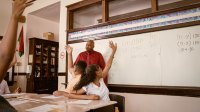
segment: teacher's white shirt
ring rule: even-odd
[[[99,87],[92,82],[86,86],[82,87],[85,91],[87,95],[92,94],[98,95],[100,98],[100,100],[106,101],[110,101],[109,95],[109,91],[103,80],[103,78],[102,78],[98,81],[100,82],[100,86]]]

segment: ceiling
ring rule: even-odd
[[[41,9],[38,10],[30,13],[32,15],[42,18],[55,22],[59,23],[60,19],[60,2],[59,2],[57,3],[56,3],[52,5],[50,5]]]

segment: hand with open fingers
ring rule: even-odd
[[[66,48],[68,54],[72,54],[73,48],[71,46],[67,45]]]
[[[35,0],[13,0],[12,9],[12,16],[16,19],[18,19],[22,14],[25,8],[33,4],[34,1],[37,1]]]
[[[113,41],[109,41],[109,45],[111,49],[115,52],[117,49],[117,43],[114,44]]]

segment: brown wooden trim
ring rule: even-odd
[[[199,97],[200,97],[200,87],[187,87],[171,86],[154,86],[138,85],[124,85],[112,84],[108,84],[108,87],[111,93],[112,92],[133,93],[145,94],[149,94],[166,95],[182,96]]]
[[[57,76],[66,76],[66,72],[61,72],[57,74],[59,75]]]
[[[154,12],[158,11],[158,0],[151,0],[151,4],[152,12]]]
[[[73,29],[73,20],[74,16],[73,18],[73,12],[67,9],[67,30],[69,30]]]
[[[69,9],[70,11],[74,10],[72,11],[78,10],[78,9],[87,7],[101,2],[101,0],[84,0],[79,2],[66,6],[68,10]]]
[[[200,7],[200,3],[196,3],[198,4],[187,5],[189,6],[180,7],[172,9],[166,10],[158,11],[154,13],[152,13],[140,15],[133,17],[125,18],[123,19],[110,21],[96,25],[91,26],[87,27],[72,29],[73,30],[68,30],[68,33],[80,31],[88,29],[95,28],[108,25],[120,23],[129,21],[134,20],[145,18],[148,18],[149,17],[161,15],[175,12],[186,10]]]
[[[183,1],[179,1],[171,3],[158,6],[158,10],[166,10],[176,8],[181,6],[185,6],[200,2],[200,0],[181,0]],[[151,13],[151,8],[147,8],[147,9],[140,10],[128,13],[123,14],[110,17],[109,18],[110,22],[112,20],[122,19],[123,18],[136,16],[138,15]],[[98,23],[102,23],[102,19],[96,20],[98,21]]]
[[[182,0],[180,1],[179,1],[167,4],[163,5],[158,5],[158,9],[161,10],[166,10],[175,8],[180,7],[188,6],[189,5],[196,4],[200,2],[200,0]]]
[[[65,83],[68,83],[68,72],[66,72]],[[64,86],[67,87],[67,86],[68,85]]]
[[[147,29],[135,31],[128,32],[115,34],[106,36],[98,37],[97,41],[98,40],[103,39],[114,38],[124,36],[139,34],[144,33],[157,31],[166,30],[179,28],[192,26],[199,25],[200,25],[200,20],[198,21],[189,22],[185,23],[182,23],[174,25],[171,25],[159,27]],[[69,44],[83,42],[86,40],[81,39],[80,40],[70,41],[67,43]]]
[[[65,77],[66,75],[65,82],[66,83],[68,83],[68,62],[67,60],[66,65],[66,74]],[[66,53],[66,59],[69,60],[68,59],[67,50]],[[68,44],[68,43],[67,42],[67,44]]]
[[[123,18],[136,16],[146,14],[151,13],[151,8],[147,8],[147,9],[140,10],[128,13],[114,16],[110,17],[109,16],[109,21],[111,21],[118,20]],[[102,23],[102,19],[98,19],[98,21],[97,19],[98,23]]]
[[[19,76],[25,76],[27,74],[25,73],[21,72],[23,73],[18,73]],[[17,73],[14,73],[14,76],[17,76]]]
[[[109,9],[108,0],[102,0],[102,20],[103,22],[107,22],[109,19]]]

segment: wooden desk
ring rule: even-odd
[[[15,105],[13,105],[16,109],[16,110],[20,112],[23,112],[27,111],[28,112],[27,109],[31,109],[31,108],[47,105],[45,106],[50,106],[52,105],[57,107],[50,110],[52,111],[47,111],[49,112],[114,112],[114,104],[116,104],[116,102],[115,101],[111,101],[105,102],[106,101],[95,100],[91,102],[88,104],[75,104],[69,103],[77,100],[75,99],[70,99],[63,97],[58,98],[54,99],[41,98],[41,97],[48,96],[50,95],[46,94],[33,94],[27,93],[19,97],[15,98],[11,98],[7,99],[11,104],[12,105],[12,102],[23,101],[25,101],[26,102],[21,104]],[[44,110],[43,112],[45,112]]]

